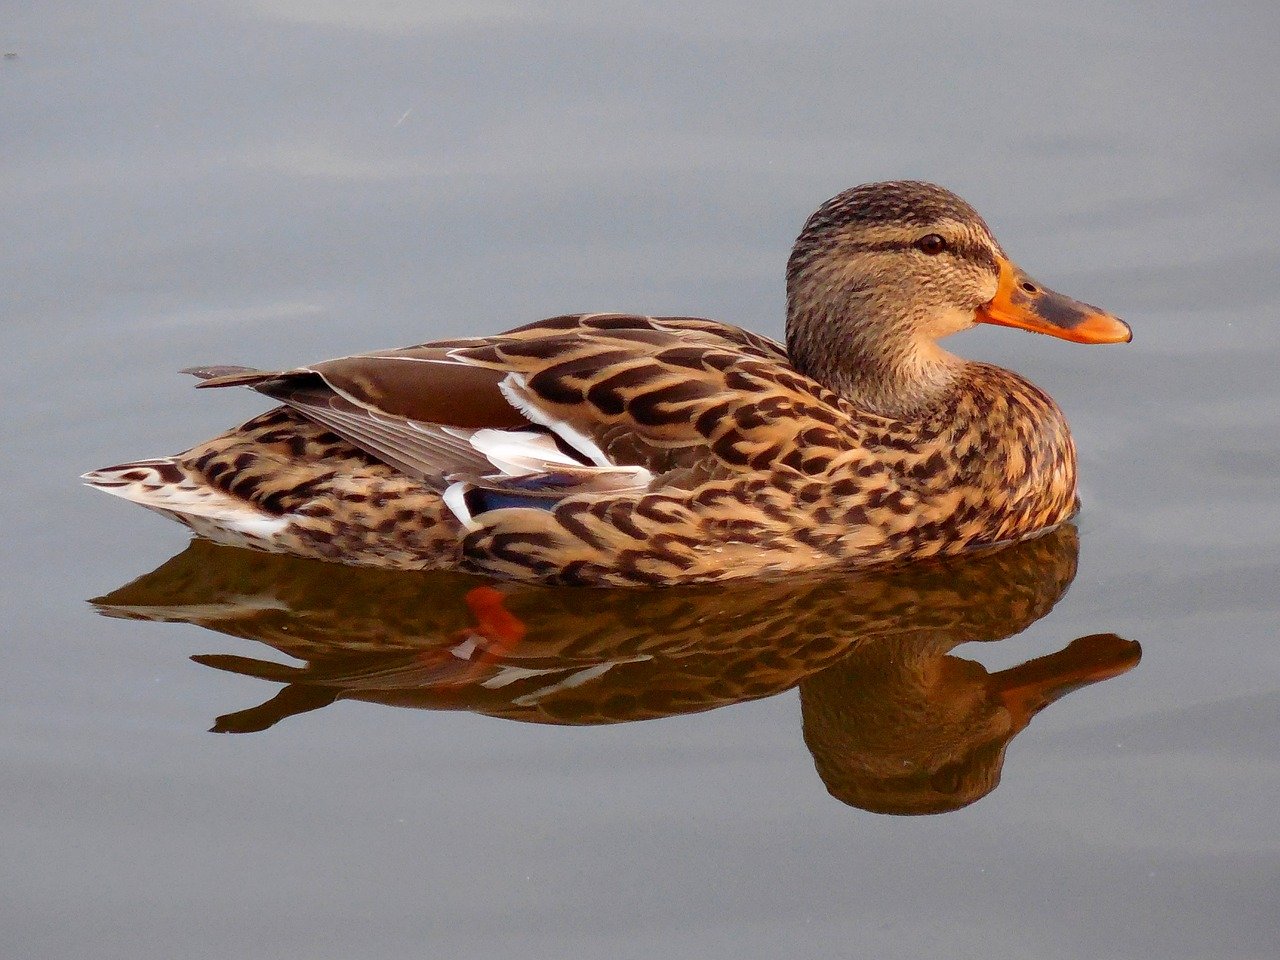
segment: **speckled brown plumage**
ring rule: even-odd
[[[946,355],[934,341],[979,320],[1039,326],[1072,339],[1116,338],[1116,320],[1037,286],[1007,262],[983,221],[959,198],[930,184],[890,183],[857,188],[830,201],[805,225],[788,270],[788,345],[705,319],[614,314],[564,315],[490,337],[437,342],[272,373],[231,367],[193,369],[205,387],[243,385],[283,402],[284,406],[174,458],[125,464],[86,476],[92,484],[174,516],[200,534],[227,543],[357,564],[407,569],[452,569],[548,583],[627,586],[698,582],[915,560],[1023,538],[1062,523],[1075,510],[1075,450],[1061,412],[1049,397],[1015,373]]]

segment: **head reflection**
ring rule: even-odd
[[[999,640],[1020,632],[1049,612],[1075,576],[1077,532],[1068,525],[1046,536],[983,555],[897,570],[655,591],[562,589],[481,581],[474,578],[349,568],[197,542],[153,572],[95,601],[102,614],[133,619],[194,623],[216,631],[261,642],[299,661],[299,666],[226,654],[195,657],[205,665],[285,684],[271,701],[218,718],[215,731],[252,732],[343,698],[430,709],[462,709],[515,720],[553,724],[606,724],[697,712],[800,688],[805,741],[831,794],[852,805],[885,813],[937,813],[973,802],[997,785],[1007,744],[1039,710],[1071,690],[1124,672],[1138,662],[1138,645],[1106,633],[1076,640],[1058,652],[995,674],[950,652],[962,642]]]

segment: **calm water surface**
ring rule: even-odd
[[[943,12],[905,4],[663,6],[607,13],[597,5],[266,0],[102,5],[54,0],[10,13],[0,26],[2,385],[0,593],[6,637],[0,696],[4,820],[0,922],[12,957],[807,957],[1270,958],[1280,942],[1280,599],[1280,336],[1277,10],[1270,4],[1080,4],[1051,14],[991,1]],[[644,596],[512,590],[504,602],[530,626],[526,643],[485,628],[487,584],[461,577],[395,578],[188,544],[180,527],[77,486],[83,469],[178,450],[262,409],[253,395],[197,395],[174,370],[200,362],[278,365],[502,327],[569,310],[699,313],[780,335],[783,266],[793,235],[818,202],[853,182],[917,176],[949,184],[981,209],[1015,260],[1056,288],[1117,311],[1136,329],[1129,347],[1086,348],[998,329],[962,335],[953,348],[1024,372],[1060,400],[1077,432],[1086,505],[1076,527],[1018,549],[929,571]]]

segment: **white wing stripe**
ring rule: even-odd
[[[511,373],[499,383],[499,389],[508,402],[531,421],[552,431],[573,449],[592,461],[598,467],[607,468],[616,466],[592,439],[571,425],[556,419],[545,410],[539,407],[530,395],[525,378],[521,374]]]
[[[523,431],[508,431],[485,428],[475,431],[470,438],[471,445],[488,459],[490,463],[507,476],[516,476],[542,471],[551,465],[582,468],[581,462],[558,449],[551,436]]]

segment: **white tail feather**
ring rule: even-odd
[[[251,503],[191,478],[173,460],[160,458],[127,463],[86,473],[81,478],[87,485],[163,513],[171,515],[212,539],[226,539],[209,532],[223,530],[236,535],[265,539],[281,532],[288,524],[287,518],[267,513]]]

